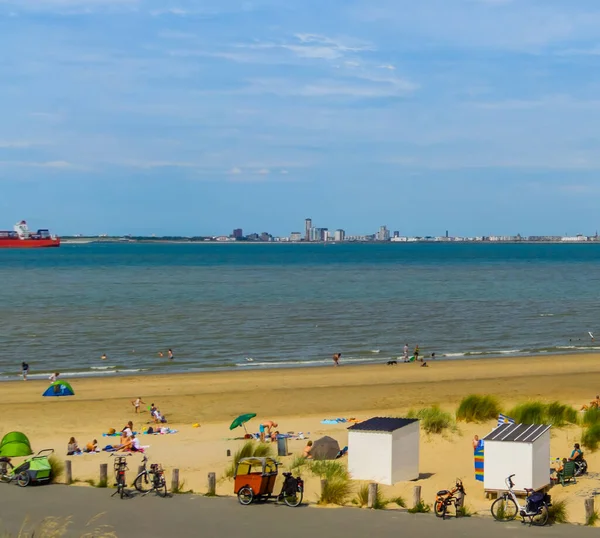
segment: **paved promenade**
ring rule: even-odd
[[[292,538],[323,536],[330,538],[421,536],[425,537],[440,536],[447,538],[482,538],[559,537],[582,538],[598,536],[598,529],[560,525],[542,528],[531,528],[520,523],[497,523],[489,518],[477,517],[458,519],[440,520],[429,514],[412,515],[397,511],[379,511],[351,508],[320,508],[304,506],[294,508],[270,503],[245,507],[238,504],[236,498],[208,498],[192,495],[180,495],[165,499],[151,496],[143,498],[121,499],[110,496],[113,490],[59,485],[21,488],[13,484],[0,484],[0,516],[4,530],[16,535],[24,519],[28,516],[33,524],[48,516],[72,517],[73,523],[67,533],[67,537],[78,537],[93,530],[85,524],[96,515],[103,513],[96,523],[111,525],[118,537],[165,538],[240,536],[247,538],[281,537]]]

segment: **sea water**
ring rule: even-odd
[[[594,351],[600,349],[587,333],[600,331],[600,244],[575,245],[561,244],[185,244],[92,243],[80,245],[64,245],[57,249],[0,250],[0,379],[16,379],[23,360],[30,364],[32,378],[58,371],[67,376],[144,372],[168,372],[332,364],[331,355],[340,351],[343,363],[383,363],[402,354],[404,344],[420,346],[421,354],[443,359]],[[176,360],[166,359],[170,347]]]

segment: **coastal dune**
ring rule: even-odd
[[[309,433],[312,440],[326,434],[335,437],[343,447],[347,444],[346,424],[323,425],[321,419],[341,417],[363,420],[375,416],[403,416],[411,409],[437,404],[453,413],[463,396],[474,393],[495,395],[506,408],[528,399],[557,400],[578,408],[600,392],[600,354],[429,362],[428,369],[416,364],[353,366],[266,370],[242,370],[210,373],[71,379],[76,396],[68,398],[42,398],[47,382],[35,381],[2,383],[0,435],[13,430],[23,431],[29,436],[35,451],[49,447],[54,449],[59,457],[66,459],[66,447],[69,437],[74,436],[81,446],[96,438],[101,446],[116,443],[119,439],[101,436],[111,427],[119,430],[131,419],[139,432],[149,421],[148,405],[155,402],[178,434],[140,437],[141,445],[151,445],[147,452],[151,461],[162,462],[166,469],[179,468],[188,490],[205,491],[207,472],[216,472],[220,477],[231,459],[226,456],[227,449],[235,452],[244,429],[229,431],[229,423],[239,414],[251,412],[259,415],[248,424],[248,431],[258,431],[259,420],[272,419],[279,423],[279,430]],[[471,442],[473,435],[485,436],[495,424],[491,422],[484,424],[459,424],[459,433],[443,436],[429,436],[422,432],[421,465],[423,498],[431,504],[436,490],[449,488],[458,476],[466,482],[468,504],[475,510],[489,513],[490,501],[485,500],[482,485],[474,481]],[[567,497],[572,521],[581,521],[583,517],[583,496],[592,486],[593,479],[583,478],[574,486],[551,490],[554,498]],[[99,463],[108,461],[108,454],[73,456],[73,477],[79,480],[97,479]],[[564,457],[581,435],[581,427],[553,430],[551,450],[552,457]],[[390,497],[401,494],[410,501],[413,483],[402,483],[383,490]],[[307,501],[315,501],[319,492],[318,480],[307,476]],[[140,395],[146,404],[143,414],[136,415],[130,401]],[[592,473],[600,468],[600,458],[595,454],[586,454]],[[223,479],[218,486],[218,494],[232,494],[233,485]],[[306,441],[289,441],[290,452],[300,454]],[[137,467],[139,456],[133,456],[130,476]]]

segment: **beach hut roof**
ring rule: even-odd
[[[550,429],[551,425],[539,425],[517,424],[509,424],[504,424],[494,430],[484,438],[484,441],[516,442],[531,443],[535,441]]]
[[[380,432],[392,432],[415,422],[417,422],[417,419],[398,418],[380,417],[375,417],[353,425],[348,428],[350,430],[357,431]]]

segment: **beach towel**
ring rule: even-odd
[[[477,481],[484,482],[484,444],[482,440],[480,440],[477,447],[474,451],[474,458],[475,480]]]
[[[336,418],[334,419],[324,419],[320,422],[323,424],[334,424],[350,422],[356,422],[356,419],[352,418]]]
[[[499,414],[498,417],[497,427],[500,427],[505,424],[513,424],[515,423],[514,419],[511,418],[502,414]]]

